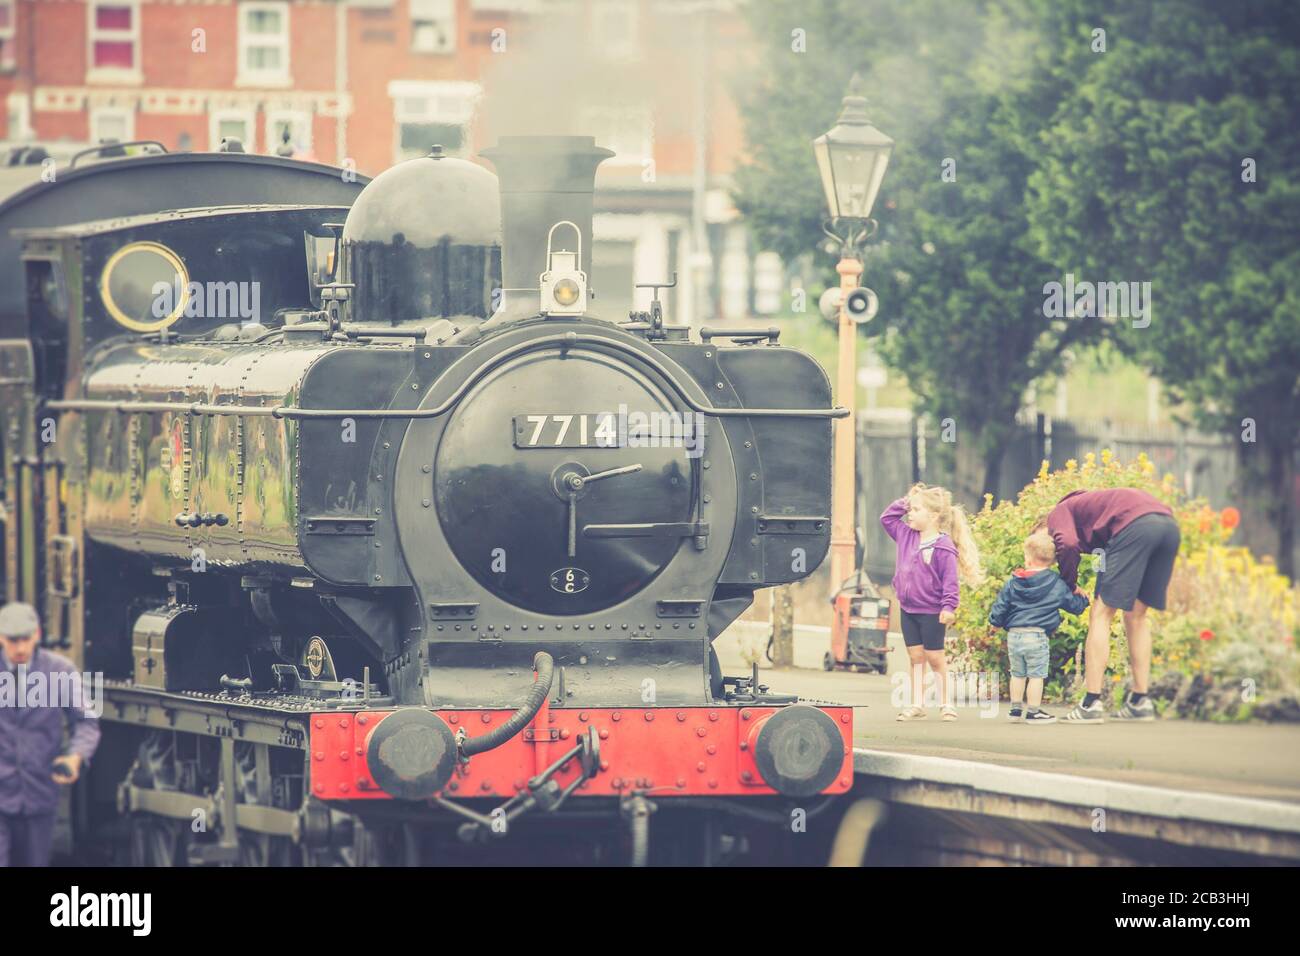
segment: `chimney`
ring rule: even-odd
[[[595,145],[593,136],[503,136],[497,146],[480,152],[496,166],[501,193],[503,284],[506,291],[500,308],[485,325],[494,325],[539,312],[539,275],[546,270],[547,234],[556,222],[567,220],[577,224],[582,240],[580,268],[591,278],[593,192],[597,165],[615,153]],[[556,231],[554,248],[575,251],[572,230],[566,228]]]

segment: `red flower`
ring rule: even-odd
[[[1213,631],[1209,629],[1205,629],[1200,632],[1199,636],[1202,641],[1211,641],[1215,636]]]
[[[1240,512],[1235,507],[1227,506],[1221,513],[1220,519],[1223,529],[1231,530],[1237,527],[1240,523]]]

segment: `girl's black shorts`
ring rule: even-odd
[[[913,614],[900,608],[901,625],[905,646],[922,645],[926,651],[943,651],[947,626],[939,622],[939,614]]]

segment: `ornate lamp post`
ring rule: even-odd
[[[832,289],[823,300],[838,311],[839,347],[836,386],[838,404],[848,409],[851,414],[835,423],[831,556],[832,592],[854,573],[855,555],[854,523],[856,426],[855,421],[857,324],[871,320],[876,310],[876,295],[870,290],[857,287],[863,268],[858,252],[859,245],[875,231],[877,224],[870,216],[894,146],[894,141],[869,123],[859,75],[853,75],[835,127],[812,142],[831,216],[823,230],[841,245],[841,259],[836,267],[841,279],[839,290]]]

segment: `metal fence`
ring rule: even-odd
[[[1034,421],[1021,424],[1004,457],[996,499],[1012,499],[1035,477],[1044,458],[1053,470],[1064,466],[1065,462],[1108,447],[1125,463],[1144,451],[1160,474],[1173,473],[1192,497],[1204,497],[1215,508],[1236,504],[1242,511],[1242,525],[1234,539],[1264,553],[1272,543],[1259,530],[1267,520],[1233,494],[1238,471],[1237,451],[1228,440],[1176,427],[1139,428],[1094,422],[1072,422],[1039,415]],[[901,409],[858,413],[858,524],[863,533],[864,567],[874,581],[888,581],[894,571],[894,545],[879,526],[877,516],[915,481],[952,486],[952,473],[934,453],[938,430]],[[981,502],[964,502],[973,508]]]

